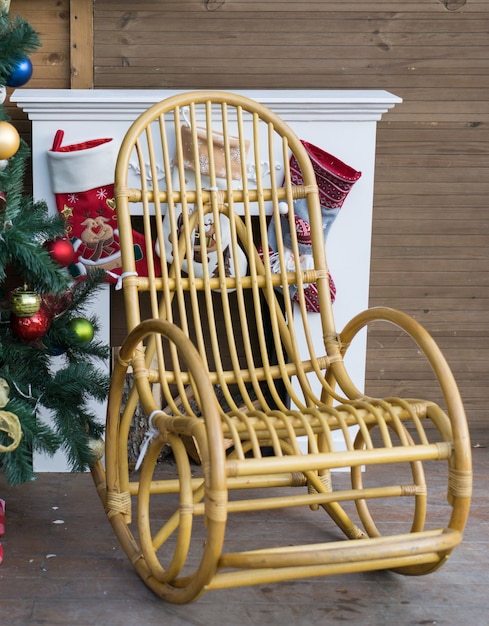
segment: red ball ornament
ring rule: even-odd
[[[49,253],[51,258],[62,267],[67,267],[74,261],[75,253],[73,245],[68,238],[58,238],[58,239],[47,241],[45,246]]]
[[[14,314],[11,314],[10,321],[10,327],[13,333],[21,340],[27,342],[33,341],[42,337],[48,332],[51,322],[51,318],[48,312],[47,313],[42,306],[36,313],[29,317],[20,317]]]

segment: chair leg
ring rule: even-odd
[[[353,521],[341,505],[333,502],[320,505],[349,539],[359,539],[366,538],[366,534]],[[322,480],[315,472],[307,472],[306,475],[308,482],[308,490],[314,490],[319,493],[323,493],[331,491],[327,482]]]

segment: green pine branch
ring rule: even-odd
[[[36,202],[23,194],[23,182],[26,160],[29,154],[29,148],[25,142],[21,140],[21,145],[17,153],[9,160],[6,168],[0,172],[0,190],[6,195],[6,208],[0,215],[0,285],[5,279],[8,266],[13,265],[31,287],[42,293],[53,291],[60,291],[66,287],[68,280],[66,273],[51,259],[47,251],[40,244],[65,234],[66,223],[63,217],[58,214],[50,216],[45,202]]]
[[[51,455],[62,446],[62,439],[56,432],[37,417],[35,403],[19,395],[8,403],[8,410],[17,415],[22,425],[22,437],[21,444],[13,451],[0,455],[0,468],[6,476],[8,482],[13,485],[23,483],[33,479],[32,454],[36,452]],[[0,432],[0,443],[6,446],[9,442],[5,433]]]
[[[84,471],[94,462],[89,444],[90,439],[99,438],[103,433],[103,425],[98,421],[90,404],[94,400],[101,403],[108,397],[109,378],[105,372],[100,370],[88,355],[80,349],[79,361],[69,359],[66,354],[60,356],[55,367],[45,338],[33,344],[24,344],[16,340],[3,328],[0,338],[0,377],[5,378],[11,389],[9,402],[5,408],[18,416],[22,426],[23,436],[20,446],[14,451],[0,456],[0,466],[10,484],[17,484],[33,478],[32,466],[25,461],[34,450],[51,455],[60,448],[65,451],[70,466],[73,471]],[[52,419],[52,426],[47,426],[40,418],[40,409]],[[108,347],[98,343],[101,355],[108,356]],[[6,444],[5,434],[0,434],[0,443]]]
[[[88,362],[71,364],[66,368],[57,371],[45,393],[42,401],[45,406],[51,409],[57,433],[62,437],[64,450],[71,468],[75,471],[81,471],[87,468],[93,461],[92,453],[89,447],[89,439],[98,438],[103,434],[103,426],[92,418],[89,405],[91,397],[101,402],[107,398],[108,390],[108,379]]]
[[[104,430],[90,406],[91,401],[103,402],[108,396],[109,376],[96,366],[97,359],[108,359],[109,347],[96,339],[87,343],[80,340],[70,327],[70,322],[73,318],[84,314],[82,304],[93,297],[100,284],[101,276],[88,276],[75,291],[73,304],[54,318],[47,334],[36,342],[24,343],[12,334],[6,318],[0,325],[0,377],[5,379],[11,388],[10,401],[5,409],[18,414],[24,435],[18,450],[0,456],[0,467],[12,485],[33,478],[33,468],[25,461],[33,450],[50,454],[59,449],[64,450],[72,471],[84,471],[93,461],[92,452],[89,445],[90,439],[99,438]],[[41,408],[49,415],[53,423],[51,427],[42,424],[39,414]],[[94,328],[98,329],[97,317],[91,317]],[[53,366],[53,355],[57,355],[55,368]]]
[[[96,363],[109,359],[109,347],[98,340],[99,323],[96,315],[88,318],[95,331],[94,340],[83,342],[70,325],[75,317],[87,318],[86,311],[106,276],[103,271],[91,273],[82,280],[73,281],[67,269],[55,263],[44,246],[45,242],[65,235],[66,223],[62,216],[50,215],[45,202],[35,202],[24,193],[24,180],[30,149],[22,139],[18,150],[0,171],[0,190],[6,197],[6,207],[0,210],[0,293],[0,357],[0,375],[10,387],[9,400],[4,409],[18,415],[23,435],[18,449],[0,455],[0,470],[4,472],[9,483],[18,484],[33,478],[32,455],[34,451],[51,455],[58,450],[64,450],[71,468],[76,471],[85,470],[94,461],[90,441],[103,435],[103,427],[97,419],[92,402],[103,402],[108,395],[109,377]],[[52,317],[47,334],[34,341],[25,341],[14,334],[10,327],[9,293],[5,285],[11,270],[41,296],[42,304]],[[0,18],[0,85],[5,84],[18,57],[27,56],[40,46],[37,34],[25,20],[2,14]],[[10,122],[4,107],[0,106],[0,120]],[[7,434],[0,430],[0,444],[9,444]]]
[[[40,293],[60,292],[66,288],[70,279],[69,275],[55,262],[51,258],[48,252],[42,245],[49,240],[65,235],[65,221],[58,216],[49,217],[47,207],[43,202],[34,203],[25,197],[20,203],[19,210],[16,216],[8,207],[5,212],[3,229],[0,225],[0,241],[2,245],[0,252],[0,284],[6,277],[7,268],[12,264],[28,285]]]
[[[6,13],[0,14],[0,85],[5,85],[7,80],[14,68],[19,57],[28,56],[40,47],[41,43],[38,35],[29,22],[19,16],[12,18]]]

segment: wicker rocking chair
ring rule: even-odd
[[[360,313],[339,333],[334,324],[317,181],[304,145],[283,121],[262,105],[231,93],[197,92],[173,96],[151,107],[134,122],[122,143],[116,169],[115,189],[123,264],[122,282],[128,333],[114,364],[107,414],[105,463],[97,462],[91,471],[110,522],[127,556],[145,583],[163,599],[176,603],[191,602],[207,590],[342,573],[387,569],[414,576],[434,571],[461,540],[471,496],[471,455],[466,418],[454,378],[436,343],[416,321],[401,312],[381,307]],[[343,356],[361,329],[380,320],[397,326],[426,358],[440,387],[440,405],[423,399],[366,397],[350,379]],[[303,511],[299,538],[278,536],[276,546],[263,543],[256,515],[275,509],[288,509],[294,516]],[[432,526],[427,523],[428,496],[424,468],[434,460],[446,471],[448,499],[445,521]],[[128,463],[127,448],[133,414],[139,404],[148,417],[148,430],[137,471]],[[295,227],[294,207],[299,199],[307,204],[314,260],[304,270]],[[407,529],[398,534],[392,520],[374,519],[375,502],[387,500],[408,519]],[[317,287],[319,331],[310,328],[305,292],[310,285]],[[252,515],[254,531],[234,538],[235,519]],[[290,154],[294,155],[302,172],[303,184],[291,183]],[[348,487],[335,488],[335,468],[349,471]],[[148,258],[148,276],[137,276],[136,261],[141,252]],[[324,540],[310,542],[312,525],[324,524]],[[132,232],[144,232],[146,250],[134,245]],[[172,452],[172,464],[158,462],[163,448]],[[389,468],[406,467],[408,479],[399,484],[398,473]],[[369,476],[376,466],[382,480],[372,485]],[[272,258],[269,239],[273,236],[278,253]],[[123,388],[131,381],[128,398],[122,404]]]

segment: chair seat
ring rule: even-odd
[[[330,433],[339,430],[346,434],[345,429],[356,426],[368,428],[381,423],[387,425],[397,425],[408,422],[415,428],[421,425],[419,420],[426,416],[427,407],[432,404],[418,400],[412,401],[391,399],[387,401],[364,401],[338,405],[334,407],[322,405],[286,411],[271,410],[267,412],[257,410],[243,411],[233,411],[223,414],[223,429],[226,437],[234,432],[238,432],[241,439],[248,439],[253,436],[260,438],[270,438],[274,432],[281,438],[290,436],[305,436],[309,434]]]

